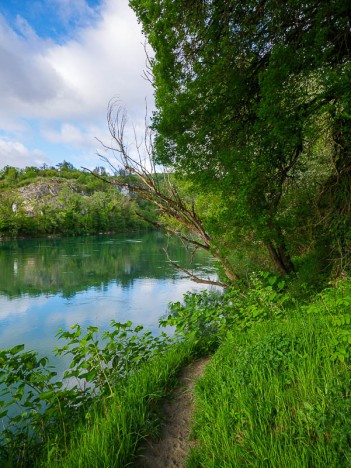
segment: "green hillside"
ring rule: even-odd
[[[19,169],[7,165],[0,173],[0,236],[7,237],[51,235],[76,235],[139,230],[146,227],[145,222],[140,220],[135,213],[139,211],[145,215],[150,209],[145,202],[137,202],[132,195],[121,193],[113,183],[116,178],[106,174],[103,168],[97,168],[91,173],[75,169],[70,163],[64,162],[56,168],[43,168],[30,167]],[[100,176],[106,179],[109,183],[96,176]]]

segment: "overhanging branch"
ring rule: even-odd
[[[105,155],[99,154],[100,158],[104,160],[114,172],[118,172],[118,167],[123,169],[128,173],[124,178],[119,177],[111,181],[93,172],[89,171],[98,178],[113,185],[124,188],[141,198],[148,201],[154,205],[158,211],[176,222],[176,227],[167,226],[162,223],[149,219],[136,212],[139,217],[154,227],[177,237],[189,245],[209,251],[222,266],[229,281],[238,280],[238,275],[232,270],[232,266],[223,256],[204,226],[201,218],[197,213],[194,200],[184,194],[180,188],[174,183],[168,171],[164,167],[162,172],[156,172],[153,156],[154,152],[153,143],[153,136],[150,128],[146,125],[143,145],[138,143],[134,128],[135,152],[133,156],[129,155],[130,146],[126,144],[125,139],[126,113],[119,105],[118,100],[111,100],[108,107],[107,118],[109,131],[114,144],[108,146],[100,142],[105,150],[110,152],[115,159],[117,166]],[[183,272],[195,282],[223,287],[229,287],[226,283],[199,278],[188,270],[183,269],[169,259],[170,263],[177,269]],[[143,146],[146,156],[142,151]],[[145,164],[147,159],[150,164]]]
[[[163,249],[166,255],[167,259],[172,266],[179,271],[183,272],[185,274],[194,282],[201,284],[205,284],[227,288],[231,285],[218,281],[208,279],[204,279],[197,276],[192,273],[188,270],[181,267],[178,264],[171,260],[166,249]]]

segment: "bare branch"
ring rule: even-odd
[[[145,127],[143,143],[137,142],[137,131],[133,126],[134,145],[135,153],[130,155],[130,146],[126,142],[125,132],[127,121],[126,112],[124,108],[120,106],[118,99],[112,99],[108,106],[107,115],[108,127],[112,140],[112,145],[107,145],[100,141],[102,147],[114,157],[114,161],[105,155],[98,153],[100,158],[111,168],[114,173],[118,173],[118,168],[123,168],[127,173],[126,177],[118,177],[112,181],[108,181],[116,186],[124,188],[141,198],[147,200],[155,206],[159,212],[174,220],[182,229],[173,228],[157,222],[139,216],[154,227],[170,234],[175,235],[188,245],[210,251],[223,267],[226,275],[231,282],[239,277],[233,272],[230,264],[221,254],[210,235],[206,230],[201,219],[197,214],[194,200],[184,195],[173,181],[170,172],[167,168],[161,168],[157,172],[154,160],[153,134],[147,123],[147,112],[145,116]],[[192,280],[208,284],[215,284],[225,287],[229,286],[223,283],[196,279],[192,273],[184,271]]]
[[[142,77],[152,85],[154,84],[154,79],[152,69],[152,61],[148,52],[147,48],[147,44],[146,40],[143,44],[146,60],[145,64],[146,68],[147,69],[143,70]]]
[[[195,250],[199,248],[209,251],[209,246],[192,239],[184,236],[179,232],[166,227],[166,226],[161,223],[150,220],[150,219],[143,216],[139,213],[136,213],[137,216],[149,224],[155,227],[156,229],[161,230],[169,234],[177,237],[183,241],[187,244],[190,244],[194,246]]]
[[[175,269],[182,272],[188,276],[191,280],[197,283],[204,284],[206,284],[227,288],[231,285],[228,284],[213,280],[200,278],[189,271],[181,267],[175,262],[171,260],[166,249],[163,249],[166,255],[167,259]]]

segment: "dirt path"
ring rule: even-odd
[[[147,442],[144,450],[136,462],[134,466],[140,468],[179,468],[184,467],[184,462],[191,444],[189,440],[190,429],[193,406],[193,391],[196,379],[202,376],[205,366],[210,358],[203,358],[194,362],[185,368],[179,378],[180,385],[175,391],[170,401],[165,401],[163,407],[164,421],[160,439],[157,443]]]

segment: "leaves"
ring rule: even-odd
[[[321,293],[317,295],[316,300],[310,304],[305,308],[307,313],[314,314],[318,313],[322,310],[327,314],[330,322],[330,331],[332,336],[331,343],[331,358],[334,362],[338,360],[349,365],[351,364],[351,282],[349,278],[345,278],[336,282],[334,286],[324,289]]]
[[[58,329],[57,337],[67,342],[61,347],[56,347],[54,352],[58,355],[66,355],[72,358],[68,368],[64,373],[62,381],[57,381],[57,374],[49,364],[48,357],[38,357],[37,352],[25,351],[24,344],[0,351],[0,417],[5,428],[0,437],[0,462],[3,453],[14,451],[16,464],[25,461],[29,463],[30,457],[35,457],[43,442],[51,437],[66,440],[67,435],[77,421],[83,419],[96,400],[111,396],[129,373],[136,371],[139,365],[152,357],[166,350],[172,340],[164,332],[159,336],[153,336],[150,331],[143,331],[143,325],[133,326],[131,320],[123,324],[112,320],[110,329],[101,333],[98,327],[90,326],[85,330],[78,324],[71,326],[69,330]]]
[[[59,233],[67,235],[103,232],[118,232],[138,229],[144,227],[145,223],[135,216],[135,210],[154,218],[154,212],[150,209],[150,205],[144,202],[140,204],[116,190],[113,185],[116,179],[114,176],[107,175],[105,171],[99,168],[91,173],[87,173],[70,167],[68,163],[62,163],[60,169],[34,168],[18,169],[8,166],[0,172],[0,231],[7,236],[14,237],[20,235],[31,236],[39,234],[46,234]]]
[[[313,252],[319,258],[322,271],[336,259],[343,265],[348,265],[350,257],[350,214],[349,203],[351,187],[350,50],[349,4],[343,0],[321,3],[316,0],[276,2],[204,1],[131,0],[131,5],[138,17],[155,55],[151,62],[157,109],[154,115],[153,128],[156,133],[155,157],[158,163],[174,168],[182,180],[189,184],[203,208],[200,218],[209,236],[217,241],[218,248],[228,251],[258,243],[267,250],[272,262],[280,273],[288,273],[294,270],[291,257]]]
[[[190,333],[196,335],[201,345],[209,350],[216,346],[229,330],[244,330],[252,327],[255,323],[267,320],[274,320],[285,315],[284,303],[287,299],[282,290],[281,283],[277,277],[273,277],[267,274],[256,275],[252,274],[250,278],[250,288],[229,288],[224,294],[206,291],[194,294],[190,293],[185,294],[183,303],[178,302],[169,304],[169,317],[160,320],[160,326],[176,326],[176,333],[180,336],[185,336]],[[273,288],[272,283],[277,288]]]

